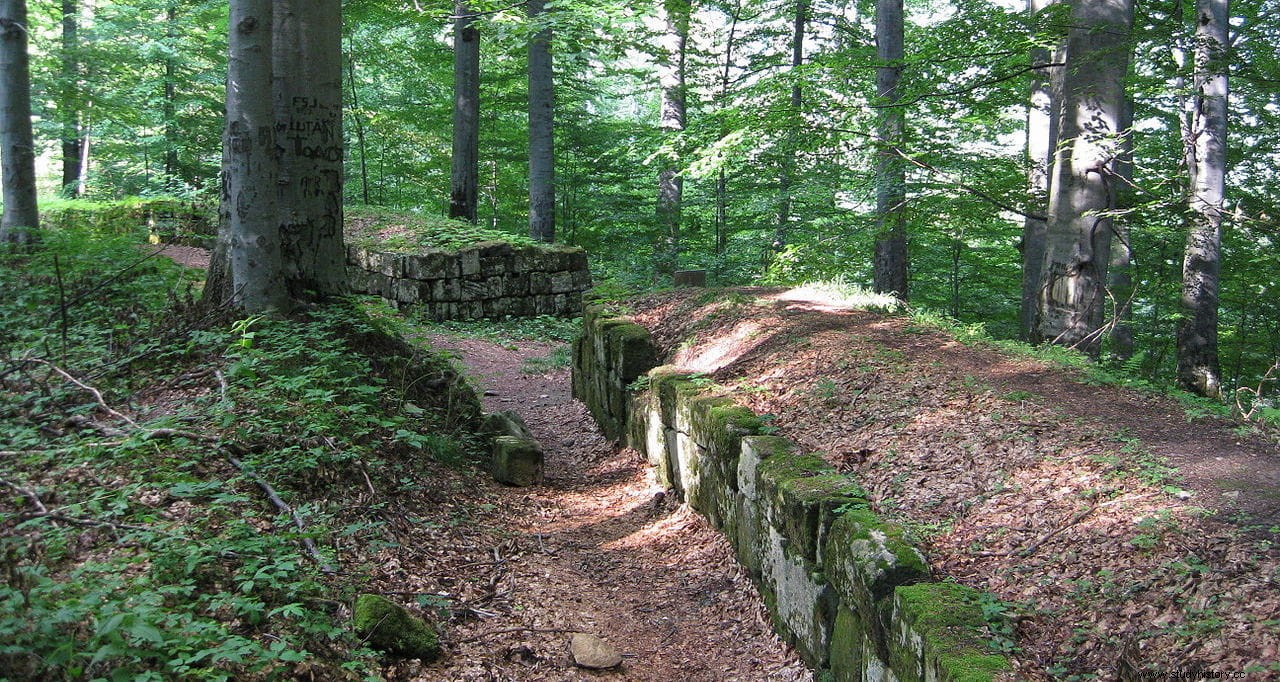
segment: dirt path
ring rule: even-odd
[[[759,596],[734,561],[728,544],[697,515],[665,496],[636,452],[616,449],[599,434],[583,406],[570,398],[567,368],[532,374],[521,371],[526,359],[546,356],[553,349],[549,344],[525,343],[513,350],[485,340],[435,337],[432,346],[456,352],[486,390],[485,409],[518,411],[547,451],[547,483],[527,490],[492,486],[476,494],[492,499],[513,532],[512,543],[524,549],[507,567],[506,609],[450,630],[451,655],[440,664],[408,672],[411,679],[494,680],[808,680],[812,677],[770,630]],[[596,672],[574,667],[568,652],[569,633],[577,630],[599,635],[618,648],[625,658],[619,670]]]

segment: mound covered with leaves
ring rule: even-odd
[[[378,656],[351,627],[351,607],[364,584],[386,570],[385,550],[396,545],[407,510],[441,507],[441,478],[458,487],[456,466],[476,451],[469,435],[480,415],[477,397],[445,359],[416,350],[346,303],[317,308],[293,319],[235,319],[192,302],[183,272],[127,239],[105,240],[67,230],[43,233],[43,244],[29,252],[0,255],[0,573],[0,679],[362,679],[379,671]]]
[[[1009,619],[1009,628],[990,633],[991,647],[1014,658],[1021,678],[1040,680],[1215,679],[1271,680],[1280,674],[1280,452],[1273,433],[1185,407],[1163,395],[1098,384],[1101,377],[966,343],[923,319],[869,312],[811,290],[678,290],[631,302],[633,316],[652,331],[668,362],[694,372],[758,414],[777,432],[857,478],[879,512],[908,528],[938,578],[955,580],[999,597],[983,608]]]

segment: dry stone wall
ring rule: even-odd
[[[400,309],[421,314],[435,320],[529,317],[541,315],[574,316],[582,311],[582,293],[592,286],[586,253],[581,248],[556,246],[517,246],[503,242],[484,242],[459,251],[427,250],[411,254],[391,253],[349,244],[347,251],[348,277],[352,291],[382,296]]]
[[[573,395],[584,402],[607,435],[640,451],[655,468],[658,479],[717,527],[734,546],[737,558],[758,585],[778,632],[791,642],[807,663],[838,681],[879,682],[979,682],[1013,679],[1007,659],[991,652],[989,624],[981,606],[986,598],[968,587],[932,580],[923,554],[906,539],[903,529],[878,517],[855,479],[837,472],[819,456],[803,452],[786,439],[769,434],[766,422],[699,377],[658,363],[658,354],[646,329],[595,305],[586,307],[583,332],[574,344]]]

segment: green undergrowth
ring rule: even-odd
[[[525,234],[483,228],[463,221],[426,213],[401,212],[348,206],[345,218],[345,232],[349,243],[388,252],[417,252],[427,248],[447,250],[457,250],[482,242],[499,241],[519,245],[535,245],[534,241]]]
[[[89,236],[95,231],[59,230],[43,233],[43,244],[30,253],[0,253],[0,586],[0,679],[117,680],[363,679],[376,676],[380,659],[350,628],[350,606],[373,570],[375,553],[397,544],[385,521],[432,491],[438,472],[473,462],[480,452],[471,435],[480,412],[476,396],[443,357],[414,348],[349,303],[319,307],[293,319],[237,319],[194,303],[178,267],[150,257],[125,239]],[[268,489],[289,512],[270,500]]]

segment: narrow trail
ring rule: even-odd
[[[525,361],[549,355],[554,346],[532,342],[506,347],[484,340],[433,336],[431,346],[456,353],[485,391],[485,409],[519,412],[546,451],[546,483],[529,489],[506,488],[495,484],[475,493],[493,500],[522,551],[509,563],[509,606],[468,630],[450,634],[456,643],[446,661],[414,671],[414,679],[483,680],[590,680],[594,679],[718,681],[731,680],[809,680],[812,676],[771,630],[759,595],[733,559],[730,547],[703,519],[663,493],[636,452],[617,448],[601,436],[583,406],[570,397],[568,368],[527,373]],[[621,667],[596,672],[573,666],[568,649],[571,630],[600,635],[624,655]]]

